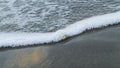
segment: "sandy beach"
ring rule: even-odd
[[[0,68],[120,68],[120,25],[116,25],[114,26],[113,26],[101,29],[91,30],[84,33],[80,35],[63,41],[58,43],[45,45],[41,45],[29,47],[30,46],[23,48],[25,47],[11,48],[0,48]]]

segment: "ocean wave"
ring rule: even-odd
[[[68,27],[55,31],[57,32],[41,33],[19,33],[21,32],[7,33],[1,32],[0,35],[0,47],[5,47],[9,46],[13,47],[18,46],[23,46],[37,44],[42,44],[47,43],[58,42],[67,38],[70,37],[77,35],[87,30],[89,30],[95,28],[99,28],[105,26],[116,24],[120,23],[120,11],[113,13],[111,13],[103,15],[96,16],[82,20],[68,26]]]

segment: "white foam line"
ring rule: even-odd
[[[57,42],[66,38],[69,37],[80,34],[81,33],[85,31],[85,30],[89,30],[93,28],[99,28],[101,27],[110,25],[120,23],[120,11],[118,12],[113,13],[97,16],[93,16],[95,17],[88,18],[84,20],[79,21],[63,29],[61,29],[55,32],[45,33],[5,33],[1,32],[0,35],[0,47],[15,46],[22,46],[36,44],[41,44],[46,43]]]

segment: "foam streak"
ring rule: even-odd
[[[99,28],[101,27],[115,24],[120,23],[120,12],[117,12],[113,13],[103,15],[97,16],[96,16],[89,18],[88,18],[84,20],[79,21],[63,29],[61,29],[55,32],[45,33],[7,33],[1,32],[0,35],[0,47],[4,46],[3,47],[11,46],[15,47],[13,46],[22,46],[36,44],[41,44],[46,43],[57,42],[66,38],[69,37],[80,34],[81,33],[85,31],[85,30],[89,30],[93,28]]]

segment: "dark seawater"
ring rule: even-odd
[[[1,48],[0,51],[0,68],[120,68],[120,25],[116,25],[114,26],[113,26],[101,29],[92,30],[75,37],[61,42],[59,43],[47,45],[39,45],[35,47],[31,47],[23,48],[20,47],[16,48]]]
[[[63,28],[70,25],[71,24],[75,23],[77,21],[93,16],[109,13],[113,12],[118,11],[120,10],[120,0],[0,0],[0,32],[16,32],[14,31],[21,32],[48,32],[55,31],[59,29]]]

